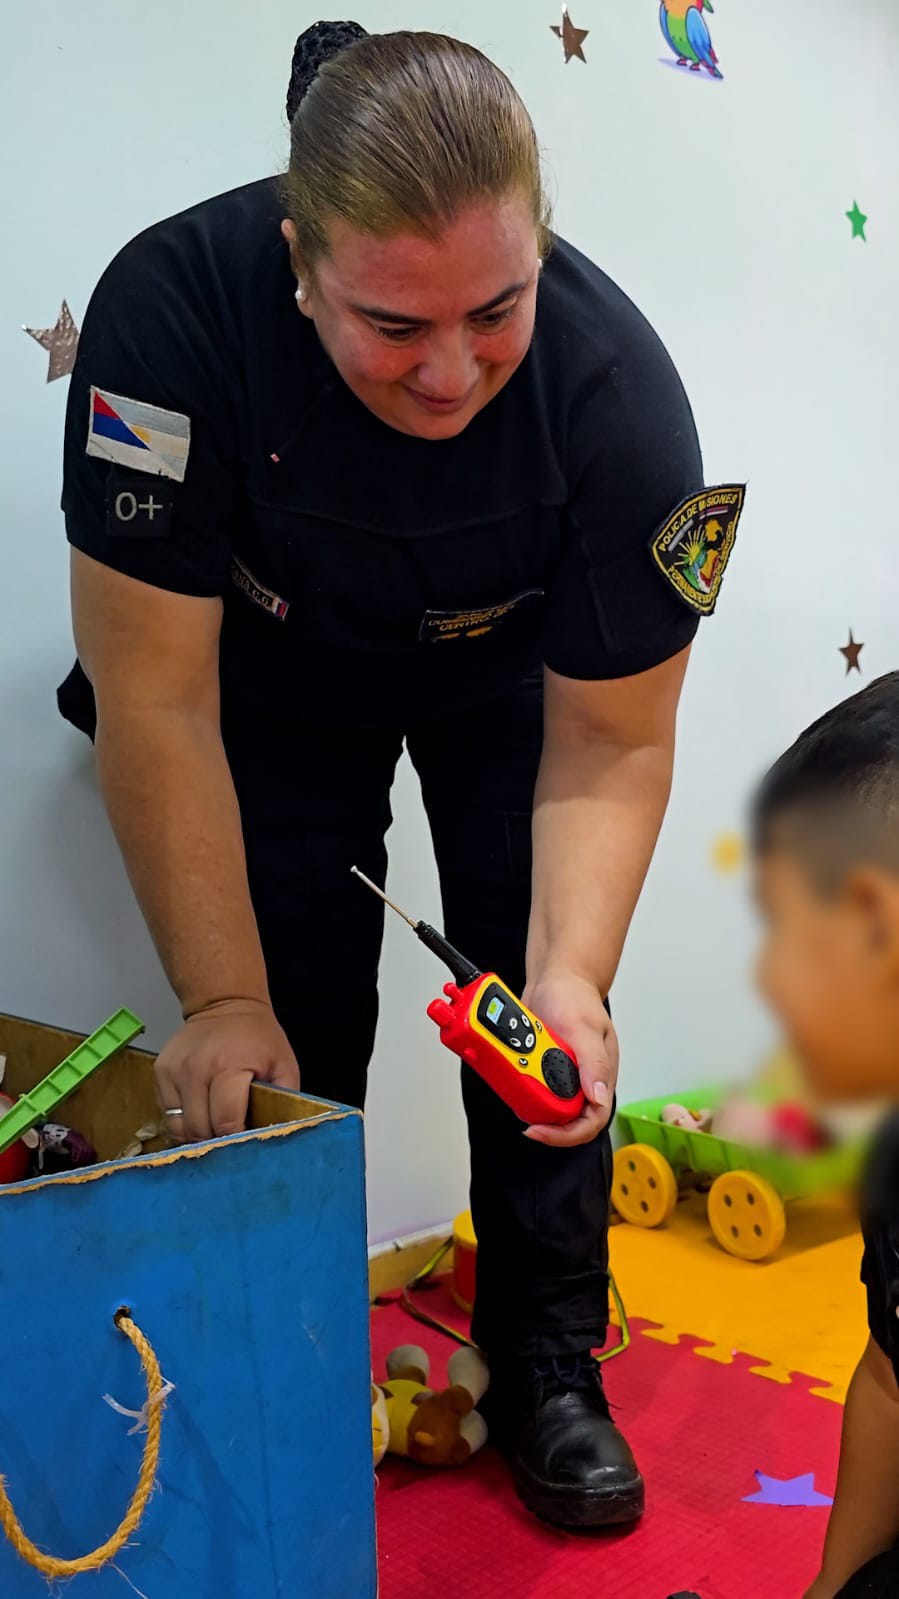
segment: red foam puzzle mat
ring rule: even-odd
[[[641,1336],[604,1368],[607,1393],[647,1480],[647,1514],[637,1530],[574,1536],[539,1523],[517,1500],[504,1461],[489,1447],[463,1468],[431,1471],[388,1457],[378,1472],[380,1599],[420,1599],[443,1592],[459,1599],[664,1599],[686,1592],[704,1599],[800,1599],[817,1568],[828,1509],[744,1501],[761,1488],[756,1473],[782,1483],[812,1475],[818,1495],[833,1495],[842,1411],[811,1396],[812,1379],[795,1379],[788,1387],[765,1383],[750,1374],[751,1359],[739,1355],[730,1366],[695,1358],[693,1340],[669,1346]],[[431,1382],[442,1385],[453,1342],[411,1319],[396,1303],[372,1314],[373,1367],[376,1380],[384,1375],[386,1354],[398,1344],[420,1343],[432,1358]],[[442,1285],[423,1299],[431,1314],[460,1325]],[[762,1499],[779,1496],[776,1487],[764,1491]]]

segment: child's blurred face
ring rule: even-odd
[[[813,1088],[823,1098],[842,1100],[898,1094],[899,1090],[899,878],[876,867],[851,872],[840,886],[826,893],[803,861],[783,848],[768,850],[757,864],[757,895],[766,928],[758,965],[760,987],[782,1022],[792,1046],[802,1058]]]

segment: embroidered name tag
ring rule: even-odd
[[[487,635],[506,622],[513,613],[522,609],[527,610],[534,609],[544,590],[532,589],[520,593],[505,601],[491,606],[467,610],[447,611],[429,610],[424,613],[419,632],[419,641],[430,643],[474,639]]]
[[[232,556],[231,574],[232,582],[254,603],[271,614],[276,620],[284,621],[289,609],[289,602],[283,599],[255,579],[247,567],[236,556]]]
[[[651,555],[662,574],[684,603],[700,615],[710,615],[714,610],[726,568],[733,548],[745,497],[745,485],[724,485],[707,489],[683,502],[655,534],[650,545]]]

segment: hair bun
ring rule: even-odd
[[[292,121],[297,109],[323,65],[359,39],[368,37],[367,31],[354,21],[318,21],[302,33],[296,41],[292,62],[286,105],[288,119]]]

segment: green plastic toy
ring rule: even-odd
[[[686,1130],[662,1123],[662,1111],[671,1098],[693,1112],[723,1102],[724,1090],[706,1089],[631,1103],[618,1110],[617,1129],[622,1142],[614,1157],[613,1204],[624,1221],[643,1227],[660,1226],[670,1218],[678,1199],[678,1179],[687,1171],[712,1182],[708,1195],[708,1219],[717,1242],[729,1253],[746,1260],[760,1261],[774,1253],[783,1241],[787,1224],[784,1202],[855,1184],[864,1163],[864,1142],[797,1157],[740,1144],[708,1132]]]
[[[21,1096],[10,1110],[0,1118],[0,1155],[39,1122],[50,1120],[63,1101],[77,1089],[102,1065],[143,1031],[145,1025],[129,1010],[122,1008],[86,1039],[29,1092]]]

